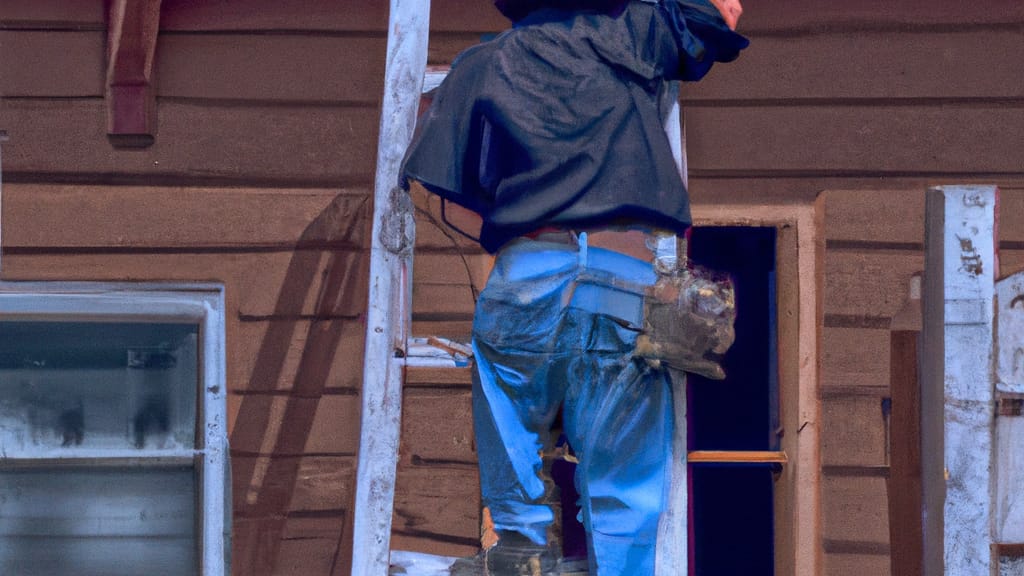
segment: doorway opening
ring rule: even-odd
[[[736,340],[723,361],[727,379],[715,382],[694,374],[688,377],[688,450],[775,451],[780,449],[780,429],[776,306],[776,229],[772,227],[694,227],[689,245],[692,263],[728,273],[735,284],[737,304]],[[777,464],[690,464],[690,573],[699,576],[772,576],[775,568],[774,547],[775,538],[774,487]]]

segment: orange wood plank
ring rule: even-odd
[[[784,464],[788,463],[788,458],[785,452],[777,451],[692,451],[688,453],[688,463],[773,463]]]

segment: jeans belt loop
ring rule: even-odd
[[[579,265],[581,269],[585,269],[587,267],[588,257],[588,251],[587,234],[584,230],[578,233],[579,259]]]

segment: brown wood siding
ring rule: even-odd
[[[387,19],[386,2],[295,0],[163,0],[154,76],[158,109],[156,144],[142,151],[116,151],[105,140],[105,17],[103,0],[35,0],[0,4],[0,127],[12,137],[4,146],[3,279],[220,281],[226,285],[229,401],[235,495],[234,562],[238,574],[348,574],[359,403],[367,241]],[[908,277],[923,266],[923,189],[930,183],[993,182],[1003,186],[1000,238],[1004,271],[1024,267],[1024,114],[1018,48],[1024,39],[1024,5],[1017,0],[995,0],[968,12],[956,1],[780,0],[748,4],[741,26],[754,42],[741,59],[684,91],[694,204],[806,200],[826,189],[827,240],[822,381],[825,571],[828,576],[889,573],[885,483],[886,449],[882,399],[889,395],[888,321],[903,303]],[[479,505],[466,371],[409,372],[394,531],[395,547],[452,554],[469,553],[477,537]],[[438,226],[436,213],[420,213],[413,331],[422,335],[467,336],[475,292],[481,289],[490,261],[478,248]],[[430,63],[448,64],[457,52],[507,25],[483,0],[434,0]]]
[[[4,55],[0,63],[0,95],[7,97],[65,97],[90,98],[101,97],[104,92],[105,34],[104,30],[86,30],[82,31],[50,30],[36,31],[12,29],[0,29],[0,44],[3,48]]]
[[[262,187],[316,187],[370,185],[375,161],[377,122],[375,106],[325,105],[210,100],[196,101],[159,98],[158,135],[154,146],[140,151],[115,151],[106,140],[106,110],[103,98],[9,98],[0,110],[0,119],[11,137],[3,152],[6,182],[62,182],[184,186],[219,185]]]
[[[393,549],[413,550],[452,556],[472,555],[479,545],[480,527],[480,504],[475,442],[472,433],[471,398],[470,390],[471,378],[468,368],[449,369],[411,368],[407,373],[403,402],[403,421],[393,526]]]
[[[0,7],[0,21],[6,26],[30,28],[61,29],[90,27],[97,28],[105,25],[104,0],[82,0],[77,2],[64,0],[39,0],[30,2],[8,2]]]

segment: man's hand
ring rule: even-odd
[[[743,10],[739,0],[710,0],[719,11],[729,28],[735,30],[739,19]]]

